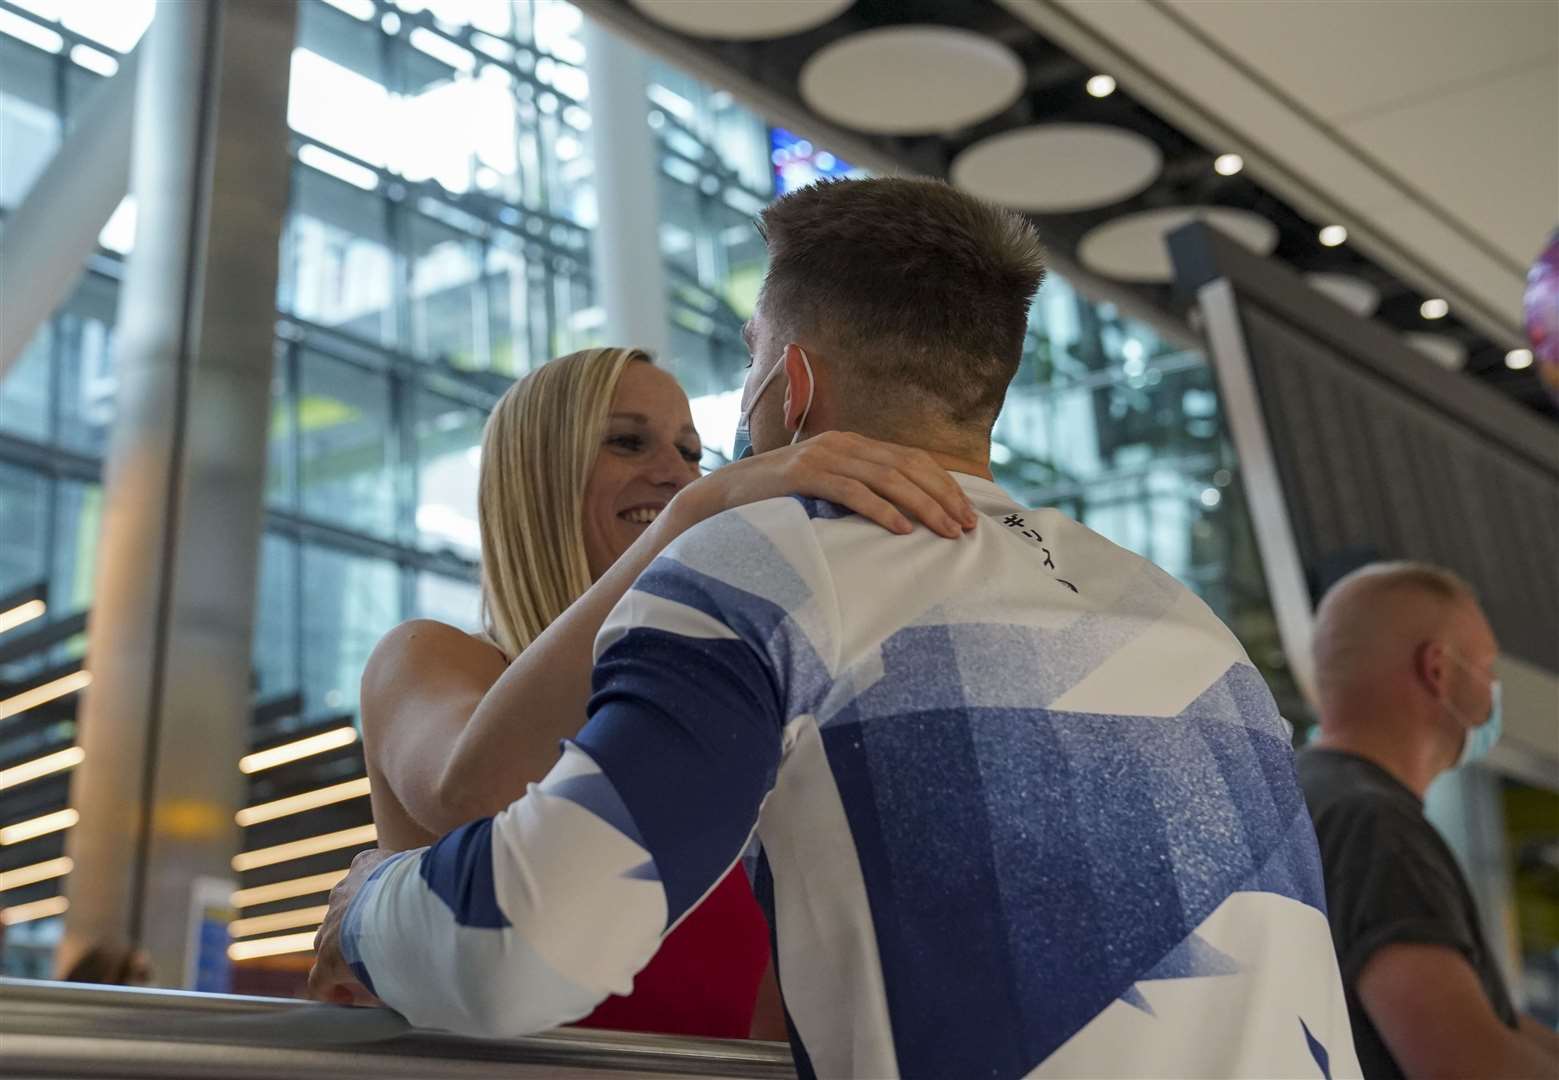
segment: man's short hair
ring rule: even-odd
[[[1346,575],[1332,586],[1322,600],[1321,608],[1326,608],[1327,600],[1355,589],[1416,591],[1446,602],[1464,600],[1476,603],[1476,593],[1466,581],[1450,570],[1430,563],[1404,560],[1370,563]]]
[[[792,340],[812,333],[840,350],[839,374],[846,393],[888,409],[934,410],[945,422],[962,427],[993,424],[1021,358],[1029,306],[1045,272],[1043,248],[1032,225],[1021,215],[966,194],[942,182],[921,179],[887,178],[822,182],[787,195],[762,212],[759,225],[771,256],[762,299],[764,316]]]
[[[1318,688],[1324,693],[1341,688],[1358,674],[1359,665],[1369,663],[1368,648],[1379,643],[1383,630],[1406,617],[1403,605],[1411,601],[1420,602],[1408,610],[1417,612],[1417,619],[1439,624],[1462,604],[1478,605],[1476,593],[1468,583],[1448,569],[1428,563],[1412,561],[1388,561],[1369,564],[1346,575],[1327,590],[1317,609],[1312,642]]]

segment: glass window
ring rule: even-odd
[[[480,534],[477,516],[477,498],[481,440],[486,417],[485,411],[425,391],[415,396],[414,425],[417,500],[415,522],[418,542],[425,548],[451,550],[472,560],[480,555]]]
[[[322,4],[301,4],[298,43],[292,55],[287,122],[294,131],[343,152],[371,166],[388,166],[397,136],[394,109],[383,71],[381,37],[376,24],[360,22],[343,12]]]
[[[157,0],[60,0],[58,5],[63,26],[121,53],[127,52],[135,46],[149,25],[153,17]]]
[[[106,450],[116,402],[117,378],[113,346],[119,285],[110,278],[89,272],[82,280],[57,322],[61,339],[60,360],[59,443],[69,448],[94,456],[102,456]]]
[[[279,287],[279,307],[298,318],[343,331],[370,342],[393,344],[398,340],[394,301],[396,264],[386,224],[387,207],[381,197],[301,164],[295,168],[291,210],[283,240]]]
[[[408,79],[416,79],[396,99],[397,125],[402,134],[395,147],[392,168],[411,182],[432,179],[448,192],[459,195],[477,188],[514,203],[520,201],[521,179],[517,139],[517,105],[513,75],[500,66],[484,63],[478,72],[475,56],[449,39],[424,28],[412,30],[403,69]],[[417,47],[438,51],[439,57],[430,57]]]
[[[303,514],[382,535],[393,535],[395,528],[394,485],[391,464],[392,423],[389,385],[385,375],[306,349],[301,354],[300,389],[294,418],[300,446],[299,483]]]
[[[418,617],[435,619],[471,633],[481,632],[481,589],[471,582],[434,573],[420,573],[417,577],[413,614]]]
[[[103,499],[101,485],[67,481],[58,482],[48,600],[51,610],[57,615],[73,614],[91,607],[97,564],[98,541],[102,522]]]
[[[56,62],[51,55],[7,36],[0,36],[0,147],[4,147],[4,163],[0,170],[0,207],[8,209],[17,206],[49,162],[60,141],[60,124],[55,87]]]
[[[258,578],[253,656],[256,698],[264,700],[283,696],[301,690],[299,623],[300,589],[299,547],[296,542],[268,532],[262,537]]]
[[[499,233],[485,253],[489,318],[488,334],[492,370],[519,377],[548,358],[546,288],[545,269],[540,265],[532,267],[519,239],[507,233]]]
[[[473,238],[413,211],[402,217],[408,249],[412,349],[418,355],[470,371],[487,367],[487,340],[486,299],[480,247]]]
[[[401,619],[400,574],[394,563],[305,544],[302,555],[302,686],[306,715],[315,716],[325,712],[356,710],[362,670],[376,642]]]
[[[0,597],[35,585],[45,580],[48,518],[48,483],[45,477],[34,471],[0,461]]]
[[[593,284],[586,266],[571,261],[566,269],[553,274],[546,282],[552,301],[551,337],[547,353],[549,358],[605,344],[603,337],[605,321],[604,311],[595,305]]]
[[[0,431],[41,442],[47,441],[50,433],[50,415],[52,358],[55,329],[52,321],[42,325],[13,367],[0,378]]]
[[[298,467],[299,447],[298,424],[300,411],[297,406],[296,373],[296,348],[277,341],[273,363],[271,387],[271,414],[268,429],[266,448],[265,500],[267,505],[295,511],[298,507]]]
[[[657,61],[651,65],[649,95],[652,104],[664,114],[663,139],[676,146],[681,155],[712,164],[718,162],[733,173],[735,182],[766,198],[772,190],[770,138],[768,126],[757,115],[738,105],[729,91],[709,87],[688,73]],[[678,133],[689,136],[684,142]]]

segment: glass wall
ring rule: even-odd
[[[488,410],[511,381],[547,358],[586,345],[603,320],[593,306],[589,231],[595,208],[579,11],[561,0],[337,0],[302,4],[288,100],[294,174],[280,251],[278,322],[254,649],[255,705],[296,698],[300,706],[266,725],[268,739],[354,711],[363,664],[379,636],[404,618],[425,615],[471,629],[478,627],[476,488],[481,432]],[[105,228],[79,286],[0,383],[0,598],[41,587],[50,602],[45,624],[77,630],[43,652],[0,664],[0,688],[23,685],[62,664],[81,665],[85,639],[74,622],[89,606],[100,514],[100,482],[116,388],[112,338],[123,260],[133,244],[134,204],[128,199]],[[0,215],[18,205],[91,92],[135,43],[153,14],[153,0],[27,0],[0,14]],[[0,908],[30,913],[7,927],[6,972],[45,975],[60,920],[20,904],[61,894],[56,879],[0,897]],[[0,766],[39,754],[6,734]],[[73,705],[50,736],[66,747],[73,736]],[[0,869],[38,860],[31,853],[7,848]]]
[[[559,0],[306,0],[291,64],[292,191],[280,249],[278,319],[254,653],[256,705],[297,697],[300,707],[265,729],[273,735],[354,714],[362,665],[379,635],[400,620],[420,614],[472,629],[478,624],[476,481],[484,416],[510,382],[546,359],[595,342],[604,314],[594,305],[590,239],[596,216],[580,11]],[[1291,710],[1298,699],[1286,677],[1210,373],[1202,360],[1052,275],[1035,306],[1022,368],[995,434],[997,478],[1028,505],[1056,505],[1182,578],[1232,623]],[[748,357],[739,330],[752,310],[767,259],[751,218],[782,189],[812,176],[854,174],[851,165],[764,121],[722,92],[655,62],[646,88],[648,119],[657,136],[660,245],[668,276],[669,365],[685,385],[713,467],[728,456]],[[0,595],[43,587],[52,623],[78,616],[89,606],[100,510],[100,471],[114,409],[113,324],[124,255],[133,243],[134,207],[128,200],[105,229],[80,285],[0,384]],[[150,20],[152,0],[34,0],[0,9],[0,213],[16,205],[96,86]],[[15,684],[51,664],[80,663],[83,637],[74,631],[26,663],[0,664],[0,681]],[[44,917],[9,935],[45,944],[56,921]]]

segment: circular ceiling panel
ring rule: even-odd
[[[1373,285],[1361,278],[1351,275],[1336,273],[1318,272],[1306,274],[1306,279],[1311,286],[1354,313],[1364,317],[1371,315],[1378,307],[1380,300],[1379,290]]]
[[[1078,247],[1078,255],[1084,265],[1101,274],[1121,280],[1143,282],[1168,282],[1174,277],[1165,237],[1168,233],[1192,221],[1205,221],[1260,255],[1267,255],[1276,247],[1279,232],[1271,222],[1252,212],[1235,208],[1202,206],[1155,209],[1126,215],[1097,226],[1084,236]]]
[[[1450,371],[1460,371],[1466,366],[1468,353],[1467,347],[1461,342],[1453,338],[1442,335],[1423,333],[1409,333],[1404,336],[1409,345],[1430,358],[1439,366]]]
[[[689,35],[726,40],[752,40],[781,37],[812,29],[831,20],[851,6],[854,0],[743,0],[723,3],[712,0],[631,0],[633,6],[652,19],[669,28]]]
[[[1026,82],[1024,67],[1012,51],[992,38],[962,29],[925,25],[910,25],[875,29],[837,39],[814,54],[800,71],[799,88],[804,101],[822,117],[857,130],[890,134],[911,134],[953,131],[990,117],[1014,103]]]
[[[974,144],[957,157],[950,170],[952,182],[969,192],[1016,209],[1039,212],[1067,212],[1115,204],[1143,190],[1159,175],[1163,157],[1154,142],[1132,131],[1101,125],[1077,124],[1045,124],[1004,132]]]

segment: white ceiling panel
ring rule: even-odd
[[[1411,101],[1419,96],[1472,84],[1559,55],[1559,4],[1546,0],[1171,0],[1167,6],[1321,115],[1335,119]]]
[[[1350,243],[1424,292],[1449,296],[1468,323],[1508,346],[1521,339],[1521,297],[1526,265],[1559,215],[1559,4],[1552,0],[1072,0],[997,0],[1094,67],[1117,75],[1123,88],[1213,148],[1243,154],[1249,175],[1321,223],[1334,220],[1350,229]]]
[[[1524,268],[1530,263],[1559,219],[1559,64],[1531,67],[1494,81],[1408,106],[1372,114],[1368,118],[1341,125],[1344,131],[1436,202],[1457,214]]]

